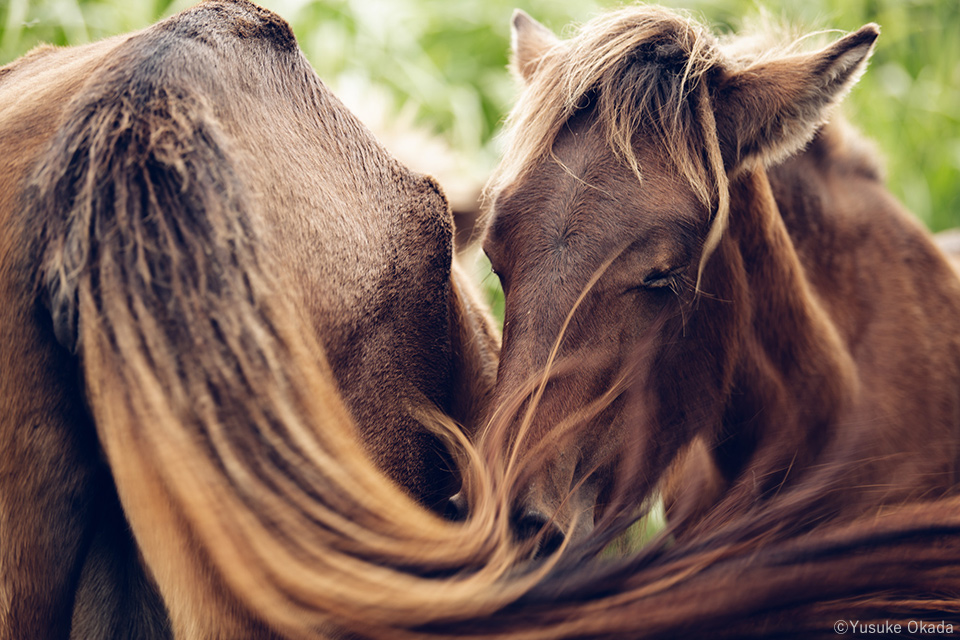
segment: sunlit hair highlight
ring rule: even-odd
[[[582,107],[592,104],[611,149],[642,182],[642,172],[634,147],[635,136],[642,130],[654,135],[702,204],[714,213],[701,257],[700,271],[720,241],[728,220],[728,186],[705,76],[721,67],[721,53],[715,38],[701,25],[685,15],[655,6],[634,6],[603,15],[585,24],[572,39],[559,42],[544,52],[507,121],[504,134],[504,160],[488,184],[487,196],[491,200],[549,157],[555,140],[564,124]]]

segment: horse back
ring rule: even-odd
[[[904,497],[897,487],[913,487],[913,492],[938,492],[957,486],[960,463],[960,391],[954,382],[960,378],[960,337],[955,330],[960,311],[960,282],[952,265],[928,232],[888,191],[875,149],[840,121],[825,126],[806,150],[770,170],[771,188],[815,295],[827,311],[856,363],[859,381],[854,418],[850,419],[838,444],[870,465],[875,454],[899,469],[888,485],[876,489],[894,501]],[[889,460],[891,450],[898,452],[901,463]]]
[[[320,344],[363,439],[379,467],[421,501],[435,505],[453,492],[454,477],[443,447],[419,422],[423,410],[435,407],[461,421],[473,418],[483,389],[491,386],[498,341],[481,307],[451,273],[452,217],[436,182],[408,170],[391,157],[322,84],[303,57],[288,26],[279,17],[244,1],[205,3],[143,31],[77,49],[41,49],[0,73],[0,226],[0,275],[2,351],[1,478],[0,637],[59,637],[68,632],[75,593],[81,599],[73,624],[86,633],[99,625],[100,635],[166,633],[163,613],[131,539],[115,540],[123,518],[111,475],[103,461],[76,355],[84,356],[76,282],[107,242],[128,231],[145,248],[169,241],[176,252],[221,232],[206,205],[231,208],[246,238],[256,238],[258,265],[228,265],[267,272],[278,281],[276,290]],[[187,609],[205,605],[174,588],[163,596]],[[163,275],[170,254],[147,253],[148,268]],[[169,194],[168,209],[138,211],[160,192]],[[140,522],[164,516],[159,503],[146,508]],[[118,545],[131,550],[120,562],[105,549]],[[244,614],[236,614],[236,629],[257,627]],[[127,588],[144,591],[141,600],[116,596]],[[177,544],[168,540],[152,551],[154,560]],[[141,219],[122,218],[121,197]],[[201,172],[183,172],[186,162],[200,162]],[[228,596],[219,603],[236,612],[236,603]],[[143,624],[139,631],[121,623],[124,618]],[[146,283],[164,296],[163,282]],[[232,627],[224,613],[219,633]],[[185,181],[172,191],[168,178]],[[215,592],[224,586],[208,575]]]

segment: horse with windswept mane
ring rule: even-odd
[[[456,489],[455,465],[440,437],[423,425],[436,412],[472,429],[493,385],[499,339],[467,278],[451,265],[453,219],[435,181],[413,173],[392,158],[318,80],[282,19],[246,1],[207,3],[140,32],[68,50],[42,46],[0,70],[0,338],[0,573],[0,637],[62,638],[71,627],[78,637],[143,637],[165,628],[166,606],[178,632],[205,635],[202,620],[213,620],[210,635],[232,636],[230,620],[213,612],[233,608],[196,597],[182,582],[220,581],[209,576],[210,557],[194,553],[202,533],[163,526],[204,515],[183,509],[230,510],[230,502],[213,499],[224,486],[243,487],[231,496],[263,519],[241,525],[270,527],[291,515],[270,502],[278,495],[306,501],[328,482],[310,465],[318,425],[309,419],[325,401],[345,406],[375,464],[424,505],[441,508]],[[214,468],[225,475],[223,487],[203,475]],[[360,491],[366,481],[357,478],[344,496]],[[152,592],[157,581],[165,608]]]
[[[495,430],[490,446],[552,454],[540,470],[528,472],[515,515],[520,532],[546,531],[556,545],[566,535],[582,538],[602,515],[617,482],[629,482],[641,502],[660,486],[676,531],[692,530],[709,511],[709,523],[746,512],[826,466],[842,465],[847,475],[807,515],[808,525],[825,518],[860,514],[882,505],[955,492],[960,477],[960,282],[928,234],[887,191],[868,146],[839,121],[823,124],[864,70],[880,30],[870,24],[818,51],[752,49],[739,39],[720,41],[694,21],[664,9],[638,5],[610,13],[585,24],[574,38],[562,41],[522,12],[514,15],[514,68],[525,86],[509,120],[505,159],[488,188],[493,202],[484,248],[506,291],[504,339],[496,392],[496,420],[513,425]],[[617,475],[628,464],[630,481]]]
[[[447,416],[472,426],[489,392],[497,341],[450,261],[449,213],[435,184],[396,163],[318,81],[282,19],[242,0],[213,0],[138,33],[71,50],[41,49],[0,70],[0,345],[0,638],[147,638],[508,637],[749,637],[771,632],[830,631],[838,613],[868,616],[893,603],[901,616],[953,606],[947,598],[919,597],[960,591],[960,510],[955,500],[897,509],[866,521],[769,542],[771,526],[806,512],[832,478],[787,489],[760,512],[731,522],[690,544],[656,545],[618,563],[590,563],[588,549],[526,566],[506,526],[515,488],[490,475],[467,441],[453,447],[472,509],[465,523],[447,523],[422,506],[449,491],[447,475],[430,461],[434,443],[420,425],[455,445],[462,437]]]

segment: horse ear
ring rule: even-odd
[[[715,113],[721,150],[727,171],[732,171],[749,162],[759,162],[765,165],[773,164],[804,146],[810,140],[829,114],[830,108],[840,101],[862,74],[879,33],[877,24],[869,24],[818,52],[762,62],[722,77],[716,85],[715,98]]]
[[[511,23],[512,70],[523,82],[528,82],[534,74],[541,56],[551,47],[560,40],[547,28],[519,9],[515,9]]]

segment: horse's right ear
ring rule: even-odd
[[[714,88],[714,109],[721,151],[727,171],[733,171],[751,162],[758,162],[769,166],[801,148],[810,140],[829,114],[830,108],[840,101],[862,74],[879,33],[877,24],[868,24],[818,52],[791,56],[756,64],[721,77]]]
[[[539,60],[545,52],[560,40],[546,27],[535,20],[522,10],[516,8],[511,21],[511,43],[512,53],[511,68],[515,75],[524,82],[529,82],[537,67]]]

